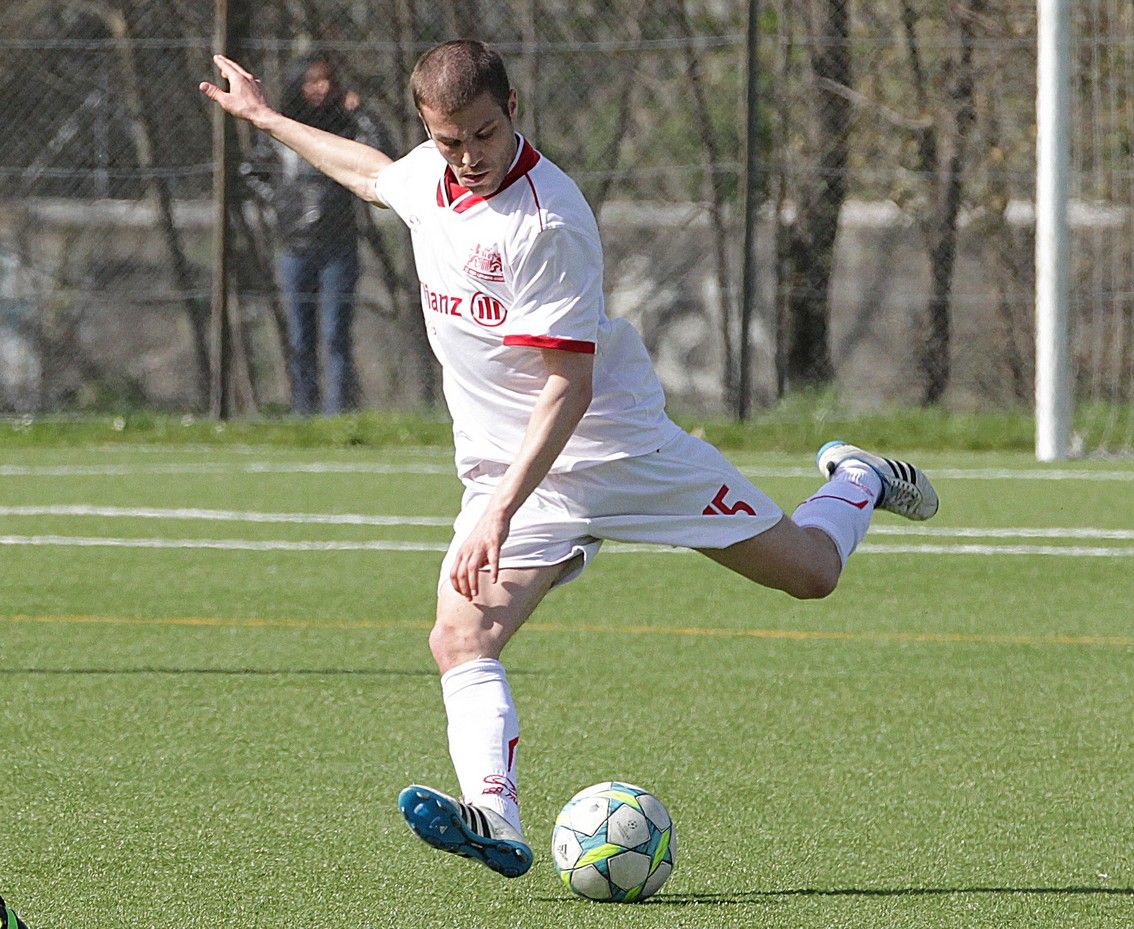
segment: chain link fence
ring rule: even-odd
[[[881,0],[870,4],[838,0],[519,0],[429,4],[408,0],[288,0],[247,9],[236,0],[9,0],[0,14],[0,99],[7,131],[0,140],[0,410],[20,414],[152,408],[193,413],[209,410],[215,241],[213,114],[195,87],[212,69],[218,7],[239,24],[230,54],[255,71],[277,102],[290,61],[317,48],[334,57],[353,100],[380,120],[395,155],[422,141],[422,131],[406,92],[408,72],[421,51],[452,36],[473,34],[501,50],[521,98],[519,129],[577,179],[598,214],[606,244],[609,309],[639,325],[676,408],[721,414],[763,407],[800,388],[832,388],[851,409],[934,403],[957,409],[1031,405],[1033,375],[1035,8],[1033,0]],[[1130,4],[1092,0],[1076,6],[1078,89],[1098,96],[1082,136],[1098,143],[1089,169],[1127,172],[1080,191],[1099,209],[1079,215],[1078,285],[1108,295],[1091,303],[1095,330],[1130,339],[1131,286],[1107,276],[1094,257],[1105,251],[1113,275],[1130,266],[1131,85],[1113,79],[1130,58]],[[425,344],[406,235],[385,211],[363,210],[359,218],[362,266],[352,331],[356,404],[364,408],[419,407],[438,402],[437,374]],[[231,231],[230,379],[237,416],[290,410],[289,345],[275,259],[280,243],[273,214],[238,182]],[[1077,345],[1077,360],[1116,388],[1130,391],[1132,353],[1096,336]],[[243,125],[237,129],[238,158],[246,158],[254,140]]]

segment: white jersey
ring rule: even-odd
[[[663,392],[643,343],[631,323],[606,316],[602,287],[603,258],[596,221],[582,194],[572,180],[520,136],[517,157],[499,190],[485,198],[461,188],[432,141],[424,143],[380,173],[375,189],[380,200],[398,213],[410,228],[429,342],[443,369],[444,394],[453,422],[458,474],[467,475],[486,462],[509,464],[515,458],[546,376],[539,348],[554,348],[595,354],[592,404],[550,471],[567,472],[601,462],[653,452],[681,431],[665,414]]]

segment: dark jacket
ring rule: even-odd
[[[254,196],[272,210],[279,244],[283,249],[301,251],[315,248],[339,251],[356,246],[358,234],[355,197],[346,189],[317,170],[291,150],[264,134],[258,134],[250,152],[239,169]],[[302,101],[302,79],[310,60],[293,65],[280,108],[281,112],[302,122],[366,144],[387,153],[391,152],[388,134],[377,120],[360,108],[349,110],[342,105],[341,97],[315,110]]]

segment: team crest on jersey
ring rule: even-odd
[[[486,247],[478,244],[474,248],[467,261],[464,269],[471,277],[490,282],[504,282],[502,259],[498,247],[494,245]]]

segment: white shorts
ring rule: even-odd
[[[575,471],[548,475],[515,515],[501,554],[500,567],[539,567],[559,564],[581,554],[585,557],[579,570],[560,578],[559,585],[577,577],[605,540],[697,548],[724,548],[773,528],[783,516],[783,511],[710,444],[684,433],[648,455],[613,460]],[[465,538],[474,528],[506,467],[492,464],[480,466],[466,478],[461,511],[454,522],[454,536],[442,565],[439,585],[447,582],[451,563]]]

